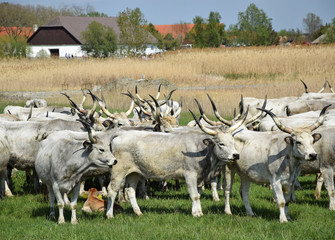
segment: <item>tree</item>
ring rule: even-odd
[[[333,18],[332,21],[332,23],[328,29],[326,30],[324,42],[327,43],[334,43],[335,41],[335,18]]]
[[[117,36],[113,29],[109,27],[103,25],[95,21],[92,21],[88,26],[86,30],[82,32],[82,39],[83,37],[85,43],[81,47],[83,51],[87,51],[86,52],[94,57],[106,57],[110,56],[110,54],[115,52],[117,48]]]
[[[319,30],[322,25],[322,21],[319,16],[316,15],[312,13],[308,13],[305,19],[304,17],[303,20],[304,29],[308,35],[309,36],[309,40],[312,40],[312,36],[315,32]]]
[[[158,48],[163,49],[164,46],[163,41],[163,37],[158,31],[152,23],[150,23],[144,28],[149,32],[157,39],[158,43]]]
[[[128,8],[123,12],[119,12],[118,18],[117,22],[121,32],[119,36],[119,40],[125,50],[127,51],[128,55],[135,55],[139,52],[144,52],[146,46],[149,42],[149,33],[143,27],[148,24],[139,8],[132,10]]]
[[[221,15],[217,12],[210,12],[208,20],[208,24],[206,28],[207,42],[207,46],[210,47],[219,47],[223,41],[224,25],[220,24]]]
[[[192,28],[194,29],[194,33],[193,37],[195,42],[195,47],[199,47],[201,48],[206,47],[206,40],[205,25],[205,20],[201,17],[200,16],[196,16],[193,20],[193,23],[196,25]]]
[[[270,45],[276,42],[276,36],[273,31],[271,23],[272,19],[267,17],[267,16],[263,10],[257,8],[257,6],[253,3],[248,6],[245,12],[238,12],[238,22],[237,26],[240,33],[240,38],[244,41],[249,45]]]

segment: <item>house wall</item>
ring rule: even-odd
[[[29,56],[34,58],[38,56],[38,54],[41,50],[45,50],[46,52],[49,56],[51,55],[50,50],[51,49],[58,49],[59,51],[59,57],[61,58],[65,58],[65,54],[69,54],[74,56],[72,57],[83,57],[84,54],[86,58],[86,56],[82,50],[81,49],[81,45],[43,45],[39,46],[30,46],[31,52]]]

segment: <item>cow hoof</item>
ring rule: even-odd
[[[203,215],[203,213],[201,211],[199,212],[192,213],[193,217],[202,217]]]
[[[213,197],[213,201],[218,202],[221,200],[217,197]]]
[[[64,224],[65,222],[65,220],[64,219],[60,219],[59,221],[58,219],[58,224]]]
[[[49,215],[49,219],[51,220],[55,220],[56,218],[55,217],[55,213],[53,212],[52,211]]]
[[[71,220],[71,224],[75,225],[79,223],[78,222],[77,220]]]
[[[111,219],[115,217],[111,214],[106,214],[107,219]]]
[[[134,211],[137,216],[142,216],[144,214],[139,210],[135,210],[137,211]]]

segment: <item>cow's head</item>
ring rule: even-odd
[[[235,148],[234,139],[232,133],[238,128],[242,125],[246,118],[248,111],[248,109],[246,113],[243,118],[243,119],[237,122],[232,126],[228,128],[221,127],[214,130],[206,127],[202,124],[200,122],[195,116],[192,111],[190,111],[197,124],[203,132],[214,137],[212,138],[208,138],[204,140],[204,145],[211,146],[213,150],[213,154],[220,160],[225,162],[234,161],[239,159],[239,154]]]
[[[291,146],[293,151],[293,156],[298,159],[301,159],[309,161],[317,159],[317,154],[313,148],[313,144],[322,138],[321,134],[317,133],[312,134],[312,132],[320,126],[324,122],[326,109],[331,105],[327,105],[329,106],[324,107],[321,112],[319,117],[314,124],[308,127],[293,129],[283,125],[277,117],[271,112],[267,110],[261,110],[268,113],[272,118],[279,129],[284,132],[290,134],[290,136],[285,137],[285,142]]]
[[[103,168],[110,168],[117,163],[117,161],[111,151],[110,143],[106,141],[101,141],[99,137],[95,136],[94,135],[94,131],[88,123],[82,120],[78,120],[84,125],[88,132],[89,142],[88,140],[84,141],[83,145],[88,157],[92,164]]]

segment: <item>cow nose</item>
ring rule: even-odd
[[[317,154],[316,153],[313,153],[309,154],[309,159],[312,160],[316,160],[317,158]]]
[[[239,154],[233,154],[233,158],[234,160],[238,160],[239,158]]]
[[[113,165],[117,164],[117,160],[114,160],[112,164],[109,164],[109,168],[112,168]]]

